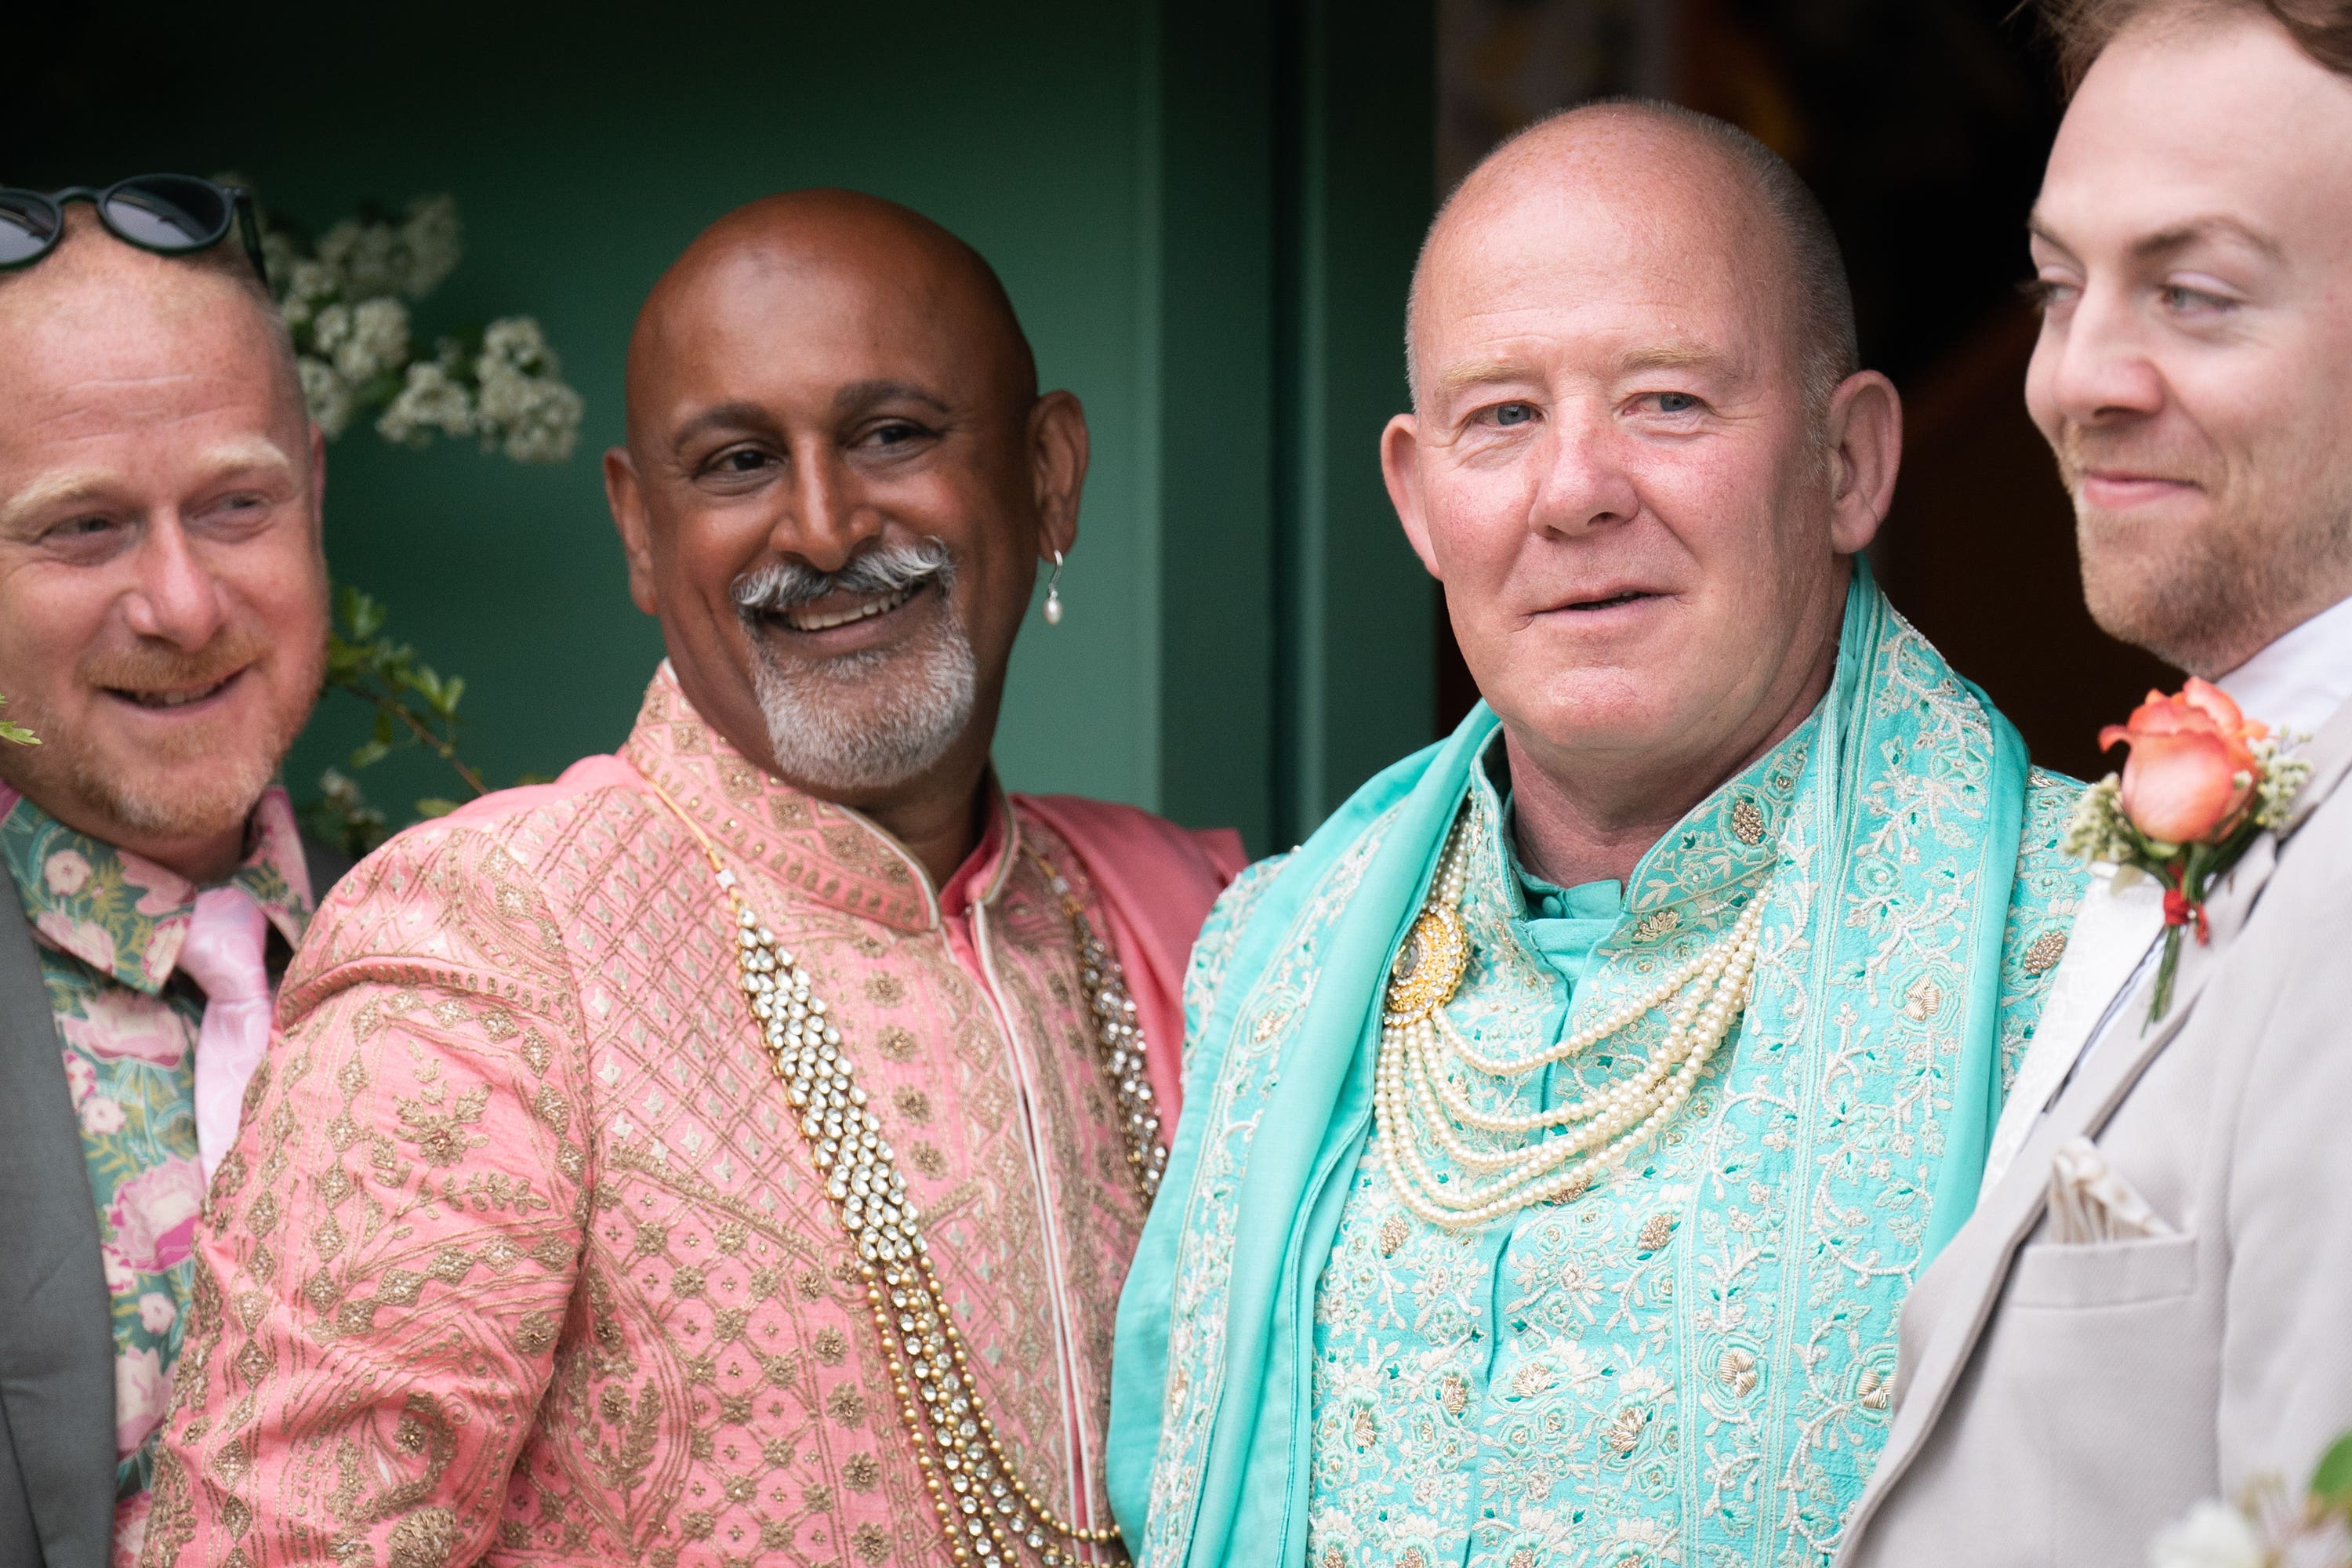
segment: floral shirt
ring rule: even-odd
[[[191,1240],[204,1198],[194,1100],[194,1055],[205,1003],[201,988],[173,972],[200,889],[179,875],[65,826],[28,799],[0,791],[0,852],[33,928],[80,1124],[111,1301],[117,1388],[117,1556],[136,1554],[156,1442],[192,1281]],[[250,891],[288,946],[280,960],[299,942],[312,905],[293,810],[282,789],[271,789],[251,818],[248,856],[229,879]]]

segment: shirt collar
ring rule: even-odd
[[[1780,838],[1819,733],[1819,706],[1780,743],[1699,803],[1642,857],[1625,886],[1621,911],[1645,934],[1676,931],[1692,903],[1716,905],[1778,864]],[[1503,732],[1498,727],[1472,778],[1473,808],[1483,820],[1473,874],[1508,892],[1513,909],[1526,910],[1520,868],[1509,843],[1509,811],[1496,786],[1496,773],[1504,771]]]
[[[934,930],[940,923],[942,897],[919,860],[891,834],[858,812],[801,790],[751,763],[694,710],[666,658],[654,675],[623,758],[669,796],[702,830],[740,858],[761,865],[803,897],[908,931]],[[988,817],[981,843],[947,885],[957,908],[991,903],[1000,894],[1019,855],[1019,819],[992,773],[986,784]]]
[[[41,940],[133,989],[158,994],[173,976],[201,886],[146,858],[66,826],[28,798],[0,790],[0,858],[16,885],[27,919]],[[299,946],[314,907],[297,822],[286,790],[274,784],[265,792],[247,822],[246,858],[222,882],[242,886],[291,949]]]
[[[1799,727],[1697,805],[1639,859],[1624,887],[1613,929],[1590,948],[1595,956],[1648,946],[1675,963],[1727,928],[1780,860],[1780,841],[1822,728],[1819,707]],[[1462,910],[1476,945],[1508,942],[1531,962],[1549,962],[1528,915],[1527,896],[1510,843],[1510,819],[1495,779],[1503,755],[1503,731],[1496,728],[1483,765],[1470,771],[1470,895]]]
[[[2217,682],[2250,720],[2313,735],[2352,697],[2352,598],[2347,598],[2281,636]]]

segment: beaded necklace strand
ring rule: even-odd
[[[919,1225],[919,1213],[824,999],[813,994],[811,975],[751,908],[711,840],[650,778],[646,784],[700,845],[734,918],[737,963],[745,1000],[856,1254],[914,1456],[956,1563],[992,1568],[1024,1561],[1022,1548],[1046,1568],[1083,1563],[1077,1546],[1120,1549],[1117,1526],[1087,1527],[1061,1519],[1018,1474],[980,1399],[968,1351]],[[1130,1164],[1148,1200],[1165,1163],[1136,1152],[1139,1133],[1157,1151],[1159,1120],[1142,1075],[1142,1040],[1115,955],[1097,937],[1068,882],[1034,853],[1073,924],[1104,1065],[1119,1100]]]
[[[1462,914],[1470,854],[1467,819],[1451,833],[1429,894],[1391,968],[1375,1085],[1375,1114],[1381,1143],[1401,1199],[1417,1216],[1447,1230],[1464,1230],[1534,1204],[1580,1196],[1620,1168],[1633,1150],[1656,1136],[1682,1106],[1744,1011],[1760,944],[1762,889],[1725,936],[1601,1018],[1523,1060],[1488,1057],[1457,1029],[1444,1010],[1468,965],[1469,945]],[[1648,1053],[1643,1069],[1554,1109],[1512,1115],[1479,1111],[1459,1085],[1460,1068],[1507,1078],[1577,1056],[1669,1006],[1667,1033]],[[1433,1171],[1424,1146],[1441,1151],[1467,1178],[1451,1183]],[[1474,1144],[1455,1128],[1488,1136]]]

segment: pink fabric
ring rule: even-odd
[[[928,1247],[973,1352],[969,1371],[1020,1469],[1068,1517],[1108,1523],[1103,1451],[1118,1291],[1146,1218],[1087,1011],[1069,917],[1040,859],[1071,881],[1098,931],[1113,923],[1085,858],[1038,814],[1010,809],[963,958],[919,863],[870,821],[774,781],[703,723],[666,670],[655,679],[625,751],[402,834],[337,886],[282,985],[281,1026],[199,1233],[189,1340],[163,1435],[145,1554],[152,1568],[329,1568],[353,1562],[509,1568],[725,1568],[751,1563],[954,1568],[895,1400],[894,1341],[878,1332],[859,1264],[741,997],[731,916],[694,835],[652,795],[655,784],[709,837],[757,915],[812,973],[923,1215]]]
[[[196,895],[194,916],[178,953],[178,965],[205,989],[206,1000],[194,1063],[194,1104],[203,1174],[207,1184],[236,1139],[246,1086],[267,1049],[271,1016],[271,997],[266,963],[267,920],[257,900],[241,886],[232,883],[201,891]]]
[[[1051,826],[1078,854],[1105,906],[1115,946],[1144,1031],[1147,1071],[1154,1097],[1164,1109],[1160,1138],[1171,1145],[1181,1108],[1183,1034],[1182,983],[1193,942],[1216,898],[1249,862],[1240,835],[1232,829],[1191,830],[1129,805],[1066,795],[1016,795],[1015,804]]]

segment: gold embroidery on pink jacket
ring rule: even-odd
[[[216,1184],[147,1540],[150,1564],[650,1563],[945,1563],[948,1554],[901,1427],[856,1265],[740,1000],[729,913],[691,837],[643,788],[655,779],[721,847],[754,908],[818,978],[914,1187],[984,1395],[1021,1469],[1081,1523],[1109,1522],[1100,1480],[1113,1310],[1143,1215],[1088,1024],[1069,922],[1021,839],[1036,844],[1092,902],[1076,855],[1007,806],[971,910],[947,912],[901,849],[862,819],[785,787],[738,757],[689,708],[664,667],[621,759],[591,759],[553,786],[509,793],[398,838],[337,889],[288,982],[259,1101]]]

